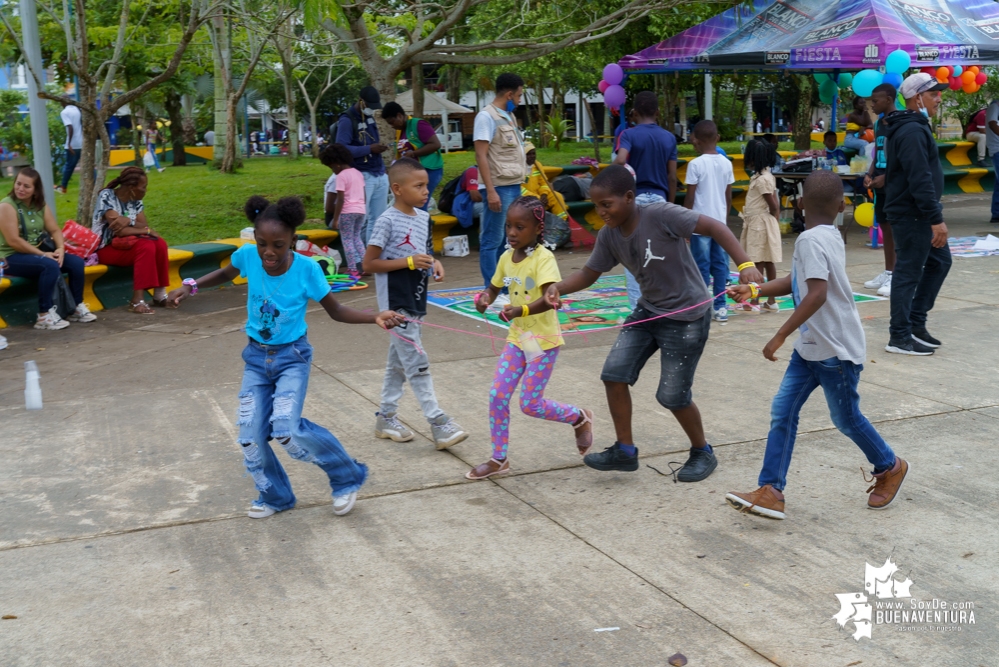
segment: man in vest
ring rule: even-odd
[[[388,179],[381,155],[388,147],[381,143],[374,115],[374,111],[382,108],[378,91],[372,85],[360,89],[358,101],[339,117],[335,130],[335,142],[344,145],[354,158],[354,167],[364,176],[367,217],[363,238],[366,243],[375,220],[384,212],[388,205]]]
[[[383,119],[396,130],[401,133],[399,158],[408,157],[418,160],[428,173],[428,198],[422,209],[427,210],[436,189],[443,177],[443,158],[440,151],[441,143],[433,128],[427,121],[420,118],[409,118],[403,108],[397,102],[389,102],[384,107],[382,114]]]
[[[479,178],[479,190],[485,190],[487,204],[480,222],[480,269],[486,286],[491,280],[505,245],[505,224],[507,209],[520,196],[521,184],[528,173],[522,137],[514,114],[523,94],[524,80],[514,73],[503,73],[496,79],[494,100],[479,112],[475,118],[473,135]]]

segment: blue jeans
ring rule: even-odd
[[[383,173],[376,175],[366,171],[362,171],[365,183],[365,194],[367,217],[364,229],[363,239],[366,245],[374,223],[388,207],[389,184],[387,174]]]
[[[860,156],[867,156],[870,152],[869,146],[873,146],[873,144],[865,141],[853,133],[847,133],[845,137],[843,147],[857,150]]]
[[[521,188],[519,184],[504,186],[496,186],[496,190],[501,202],[501,211],[494,211],[488,207],[488,197],[486,191],[482,190],[484,201],[486,202],[480,222],[480,269],[485,285],[489,285],[494,274],[499,258],[505,250],[505,224],[508,207],[521,195]]]
[[[430,200],[433,196],[435,190],[443,178],[443,168],[439,169],[427,170],[428,178],[428,198],[426,203],[420,208],[427,212]]]
[[[768,436],[763,465],[758,482],[760,486],[768,484],[783,491],[796,437],[800,410],[812,392],[818,387],[823,387],[833,424],[861,449],[877,473],[894,467],[895,453],[860,411],[857,387],[863,366],[833,357],[822,361],[806,361],[795,350],[771,407],[771,426]]]
[[[155,169],[159,170],[161,167],[158,157],[155,144],[147,143],[146,147],[151,154],[154,160]]]
[[[634,311],[641,296],[641,290],[637,280],[631,272],[624,268],[624,270],[629,307]],[[660,195],[653,193],[641,193],[636,196],[635,202],[639,207],[643,207],[653,203],[665,203],[668,201]]]
[[[710,236],[698,235],[691,235],[690,244],[690,249],[705,282],[713,295],[723,292],[728,284],[729,274],[729,257],[722,247]],[[714,305],[715,310],[725,307],[726,303],[725,293],[715,296]],[[712,279],[715,283],[712,288]]]
[[[992,219],[999,219],[999,183],[997,183],[993,191],[991,207],[991,215]],[[993,164],[996,170],[995,173],[999,174],[999,153],[994,153],[992,157]]]
[[[15,276],[38,281],[38,289],[39,313],[44,313],[53,307],[53,295],[56,282],[64,272],[69,276],[69,284],[73,297],[77,304],[83,301],[85,263],[82,258],[65,253],[61,269],[55,260],[38,255],[21,253],[14,253],[6,257],[7,267],[4,272],[9,276]]]
[[[301,416],[310,373],[312,349],[306,335],[291,343],[282,345],[265,345],[251,339],[242,354],[245,366],[239,401],[237,425],[246,468],[259,492],[257,503],[279,511],[290,509],[296,502],[289,479],[269,444],[271,438],[279,440],[289,456],[300,461],[314,463],[326,472],[334,497],[360,489],[367,477],[367,467],[351,458],[337,439],[328,430],[309,421]]]
[[[896,261],[892,277],[890,305],[891,316],[889,330],[891,340],[909,341],[913,329],[925,329],[929,310],[933,308],[935,300],[952,265],[952,257],[948,244],[941,248],[932,247],[931,242],[933,233],[930,224],[922,220],[908,220],[890,222],[895,245]]]
[[[66,188],[79,161],[80,157],[81,149],[74,149],[71,154],[67,148],[65,156],[66,161],[64,166],[61,184],[62,189]]]

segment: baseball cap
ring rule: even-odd
[[[935,77],[923,72],[919,72],[908,77],[903,81],[899,89],[899,92],[905,100],[911,99],[920,94],[931,91],[940,91],[949,88],[948,83],[940,83]]]
[[[378,90],[372,86],[366,86],[360,90],[359,96],[365,103],[368,108],[375,109],[381,109],[382,105],[380,101],[380,96]]]

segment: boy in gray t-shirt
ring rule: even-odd
[[[908,471],[908,462],[897,456],[860,411],[857,389],[865,355],[865,338],[845,268],[845,250],[841,238],[834,225],[836,217],[844,208],[842,181],[834,172],[818,171],[811,174],[804,183],[803,205],[806,216],[806,231],[799,236],[795,245],[791,275],[761,286],[754,284],[729,287],[729,294],[738,301],[763,296],[793,295],[796,309],[762,351],[766,359],[776,361],[775,353],[796,328],[800,332],[787,370],[771,408],[772,420],[757,491],[750,493],[729,492],[725,499],[735,508],[769,518],[784,519],[784,489],[796,435],[799,413],[807,397],[818,387],[823,388],[834,425],[859,446],[873,467],[873,484],[869,489],[868,507],[882,510],[894,500]]]

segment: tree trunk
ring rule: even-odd
[[[599,133],[596,126],[594,117],[591,106],[583,93],[580,93],[583,105],[585,109],[589,122],[593,138],[594,152],[595,158],[599,164],[601,160],[600,153],[600,144]]]
[[[754,133],[755,129],[753,116],[752,97],[752,92],[751,90],[747,93],[744,104],[746,133]]]
[[[289,55],[291,54],[282,53],[282,66],[284,74],[285,103],[287,112],[286,117],[288,130],[289,152],[288,157],[294,159],[299,158],[298,124],[295,108],[296,104],[295,86],[293,68]]]
[[[103,188],[107,180],[107,172],[110,162],[110,149],[111,143],[105,122],[107,119],[102,114],[95,126],[99,137],[103,144],[102,159],[95,166],[97,172],[92,187],[89,191],[90,197],[88,201],[87,217],[88,221],[92,215],[93,208],[92,204],[97,198],[98,194]],[[80,197],[82,202],[84,192],[82,178],[81,183]]]
[[[546,112],[544,100],[544,86],[543,82],[537,85],[538,103],[538,134],[539,148],[544,148],[546,145],[545,125],[546,121]]]
[[[312,129],[311,154],[314,158],[319,158],[320,150],[318,139],[317,112],[318,102],[321,97],[321,95],[314,104],[309,105],[310,122]]]
[[[193,116],[193,100],[191,95],[185,94],[182,98],[183,118],[182,123],[184,144],[194,146],[197,142],[196,126]]]
[[[424,76],[422,64],[417,63],[411,69],[412,94],[413,104],[412,117],[422,118],[424,114],[424,104],[425,100],[424,93]]]
[[[686,141],[687,137],[687,112],[685,91],[680,91],[678,98],[679,114],[679,122],[681,129],[681,139]]]
[[[184,150],[185,143],[184,134],[181,97],[177,92],[170,90],[165,94],[165,106],[170,122],[170,138],[172,146],[173,156],[172,166],[186,166],[186,154]]]
[[[214,129],[215,135],[213,151],[213,161],[217,167],[225,163],[228,132],[227,120],[228,116],[227,101],[227,83],[230,79],[226,68],[230,48],[228,31],[225,18],[218,13],[212,20],[212,34],[218,44],[218,48],[213,50],[214,100]]]
[[[400,72],[393,72],[383,71],[377,76],[368,75],[371,83],[379,92],[382,105],[395,100],[395,81]],[[391,148],[395,141],[396,131],[382,118],[381,110],[374,112],[381,143]],[[388,150],[382,153],[382,158],[387,169],[395,155],[395,150]]]
[[[794,114],[794,129],[793,134],[795,150],[807,150],[811,148],[811,132],[812,90],[813,80],[810,75],[799,75],[794,75],[797,84],[798,94],[798,104]]]
[[[132,137],[133,149],[135,166],[144,167],[143,160],[143,153],[144,145],[142,133],[142,128],[146,126],[145,111],[136,103],[133,108],[137,111],[133,114]]]
[[[234,92],[228,96],[225,113],[226,113],[225,120],[226,133],[225,138],[225,148],[220,170],[224,173],[233,173],[235,169],[241,166],[237,153],[238,145],[236,134],[237,121],[236,116],[236,112],[237,104],[239,99]]]
[[[87,85],[81,76],[79,83],[80,103],[81,110],[88,109],[82,114],[83,144],[80,162],[80,185],[76,218],[79,223],[89,227],[91,223],[93,192],[95,181],[95,147],[98,136],[97,126],[100,122],[99,112],[96,108],[96,89],[92,86]]]
[[[459,103],[460,99],[460,95],[461,71],[457,65],[448,66],[446,78],[446,96],[451,102]]]

